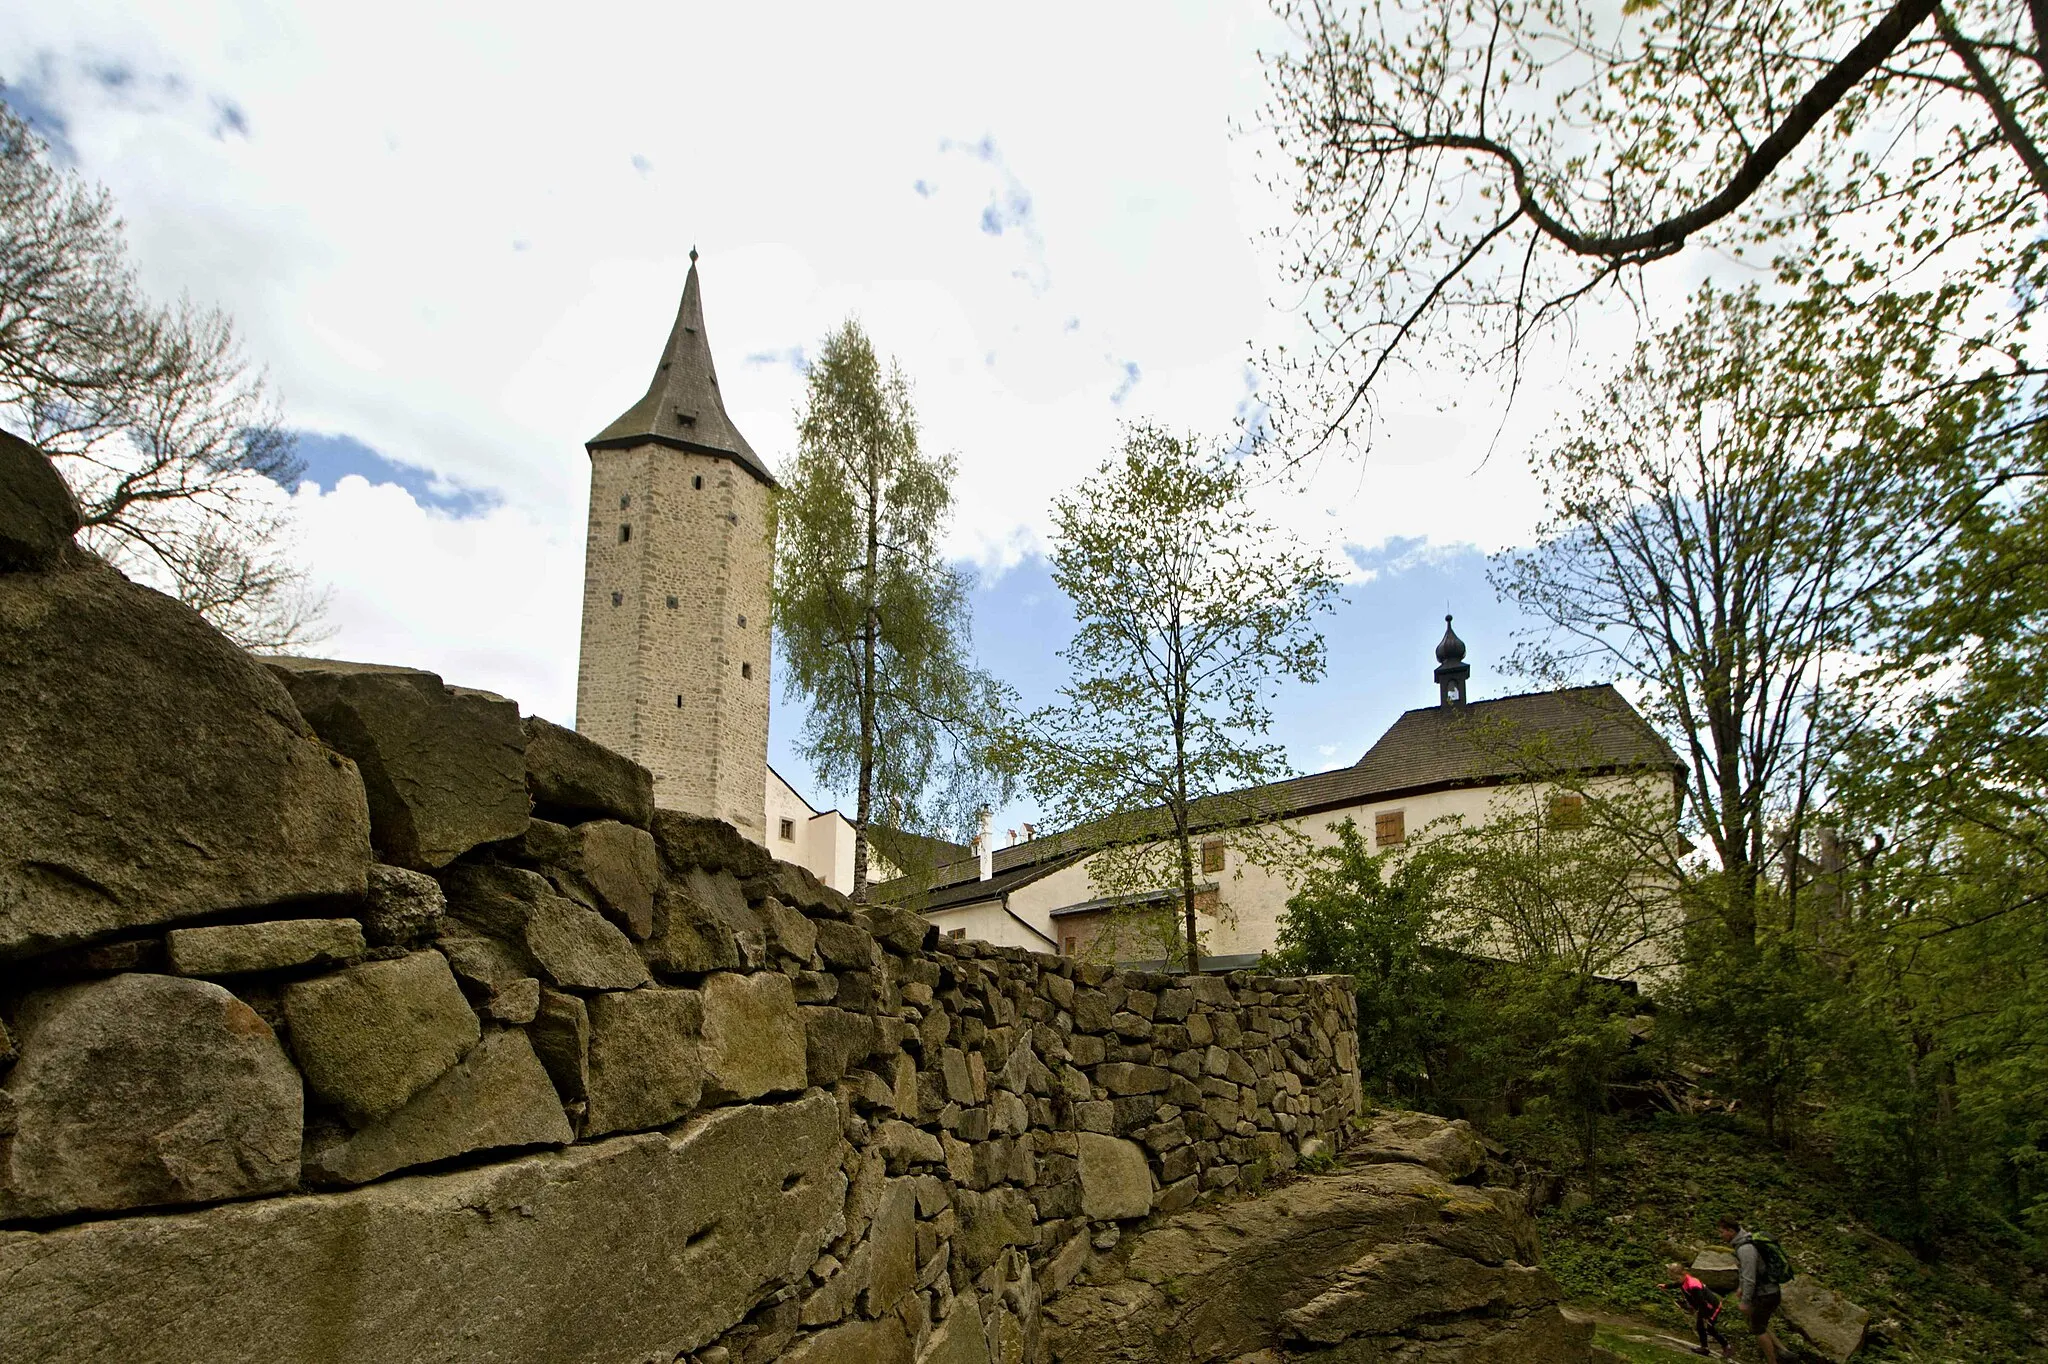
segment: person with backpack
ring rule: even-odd
[[[1717,1325],[1722,1308],[1722,1299],[1702,1281],[1693,1275],[1683,1265],[1673,1262],[1667,1267],[1672,1277],[1670,1282],[1661,1284],[1659,1288],[1676,1288],[1683,1306],[1693,1314],[1693,1322],[1699,1343],[1694,1352],[1702,1356],[1710,1356],[1709,1337],[1719,1344],[1723,1359],[1733,1358],[1731,1344]]]
[[[1775,1239],[1748,1231],[1732,1213],[1719,1219],[1719,1235],[1733,1248],[1738,1268],[1737,1303],[1768,1364],[1779,1364],[1779,1343],[1769,1329],[1770,1319],[1782,1302],[1782,1286],[1794,1276],[1788,1257]]]

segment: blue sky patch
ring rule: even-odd
[[[808,361],[804,346],[791,346],[786,348],[761,350],[749,353],[744,358],[744,363],[751,367],[771,367],[782,366],[799,375],[806,373],[808,369]]]
[[[49,59],[46,53],[39,59],[36,70],[27,76],[17,75],[0,88],[0,99],[47,145],[54,160],[67,165],[76,164],[76,151],[69,139],[69,125],[54,103],[51,88]]]
[[[386,457],[352,436],[299,432],[297,454],[305,465],[304,477],[331,491],[344,476],[359,475],[374,485],[391,484],[404,488],[420,505],[463,520],[485,514],[503,501],[495,490],[466,488],[426,469]]]

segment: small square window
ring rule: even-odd
[[[667,609],[673,610],[679,608],[679,598],[675,595],[671,594],[666,597],[666,603]]]
[[[1221,837],[1203,840],[1201,847],[1201,869],[1204,874],[1221,873],[1225,868],[1225,843]]]
[[[946,935],[949,939],[956,940],[963,940],[966,935],[965,927],[948,930]]]
[[[1375,817],[1375,841],[1378,846],[1383,847],[1405,843],[1405,810],[1394,810],[1379,813]]]
[[[751,679],[751,666],[750,662],[743,662],[741,665],[741,675],[743,679]]]
[[[1583,827],[1586,821],[1583,796],[1575,793],[1559,793],[1551,795],[1549,803],[1549,824],[1555,828],[1572,828]]]
[[[1063,954],[1070,956],[1075,955],[1076,951],[1077,941],[1074,936],[1069,935],[1064,938]]]
[[[1213,888],[1196,891],[1194,902],[1194,908],[1198,914],[1215,915],[1220,907],[1220,892]]]
[[[613,607],[619,607],[623,605],[623,592],[616,590],[611,593],[611,599]]]
[[[747,624],[747,618],[743,613],[737,617],[737,623],[740,628],[745,628]]]
[[[631,525],[622,523],[619,527],[619,542],[624,543],[629,542],[631,538]]]
[[[790,841],[794,840],[795,827],[793,819],[784,818],[779,821],[779,832],[781,840]]]

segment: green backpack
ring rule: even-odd
[[[1770,1285],[1782,1285],[1789,1282],[1796,1273],[1785,1251],[1775,1239],[1752,1231],[1749,1242],[1757,1249],[1759,1260],[1759,1286]]]

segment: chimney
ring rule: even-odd
[[[979,879],[985,881],[991,878],[993,873],[993,824],[990,810],[983,809],[980,814],[979,832],[975,841],[975,847],[979,864]]]

